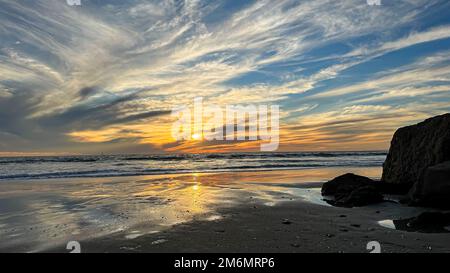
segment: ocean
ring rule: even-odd
[[[376,151],[372,152],[302,152],[280,153],[238,153],[216,154],[138,155],[98,155],[64,156],[26,157],[6,157],[0,158],[0,180],[27,179],[75,178],[90,177],[107,177],[161,174],[194,173],[253,171],[285,170],[336,167],[381,167],[386,157],[386,152]]]

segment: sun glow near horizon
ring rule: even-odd
[[[198,133],[194,134],[193,134],[191,138],[194,140],[199,141],[203,140],[203,135]]]

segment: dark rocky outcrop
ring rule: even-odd
[[[393,221],[395,226],[397,230],[403,230],[411,232],[436,233],[446,233],[450,232],[449,225],[450,227],[450,213],[432,212],[425,212],[416,217],[406,219],[396,220]]]
[[[410,205],[417,205],[446,207],[450,207],[450,167],[448,164],[438,165],[450,160],[450,114],[446,114],[428,119],[418,124],[398,129],[392,140],[389,153],[383,167],[382,181],[394,185],[402,185],[410,191],[408,197]]]
[[[383,201],[383,197],[380,191],[377,187],[376,182],[369,178],[349,173],[338,177],[324,184],[322,188],[322,195],[327,196],[333,196],[335,200],[328,200],[332,205],[346,207],[363,206],[376,203]]]
[[[369,186],[373,184],[375,181],[369,178],[353,174],[354,173],[348,173],[337,177],[330,181],[326,183],[322,186],[322,194],[327,196],[336,195],[343,193],[345,194],[354,190],[360,187]]]
[[[388,183],[405,185],[408,188],[412,188],[415,184],[424,182],[423,181],[428,167],[450,160],[450,114],[446,114],[428,119],[416,125],[401,128],[396,131],[393,137],[388,155],[383,167],[382,181]]]
[[[410,194],[412,204],[422,204],[437,207],[443,207],[450,208],[450,161],[447,161],[440,164],[427,168],[423,180],[416,183],[413,187]]]
[[[383,195],[378,191],[376,187],[372,186],[365,186],[356,189],[352,191],[347,195],[336,196],[335,202],[335,206],[350,207],[358,207],[378,203],[383,201]]]
[[[344,206],[360,206],[378,202],[382,200],[381,194],[404,194],[403,202],[413,205],[418,205],[450,208],[450,113],[428,119],[418,124],[398,129],[394,135],[388,155],[383,167],[382,181],[374,181],[368,178],[352,174],[346,174],[336,178],[324,184],[322,190],[322,194],[334,196],[334,204]]]

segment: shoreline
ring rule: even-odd
[[[355,170],[362,169],[380,168],[380,166],[373,166],[355,166],[351,167],[345,166],[325,166],[303,167],[270,168],[257,168],[253,169],[249,168],[237,169],[227,169],[209,170],[187,171],[161,172],[162,173],[155,172],[151,173],[135,174],[112,175],[86,176],[78,176],[56,177],[34,177],[26,178],[22,177],[12,178],[0,178],[0,183],[5,182],[22,181],[31,181],[62,180],[85,179],[99,179],[132,178],[142,177],[144,178],[148,177],[167,176],[169,175],[178,176],[199,174],[212,175],[228,173],[241,173],[266,172],[289,172],[314,170],[323,169],[323,170],[330,169],[351,169]],[[371,177],[374,179],[379,179],[379,177]]]

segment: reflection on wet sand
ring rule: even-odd
[[[121,232],[125,238],[132,240],[148,233],[156,233],[175,225],[195,220],[216,221],[222,217],[218,212],[220,208],[235,206],[249,201],[265,205],[275,205],[280,202],[300,199],[321,203],[319,183],[350,170],[330,168],[292,171],[275,171],[271,172],[159,175],[143,177],[128,177],[25,181],[0,182],[0,235],[2,239],[0,251],[37,251],[73,240],[81,240]],[[362,175],[379,177],[381,168],[366,168],[351,170]]]

